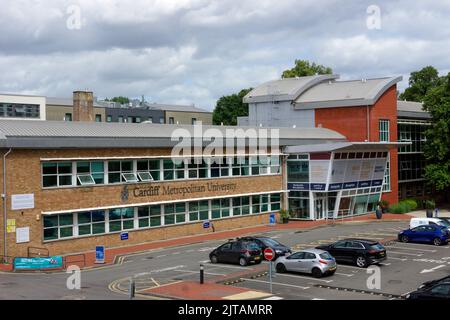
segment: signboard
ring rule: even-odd
[[[326,184],[312,183],[311,184],[311,190],[316,191],[324,191],[326,188]]]
[[[264,251],[264,258],[269,261],[272,261],[274,259],[275,255],[275,253],[273,249],[271,248],[266,248]]]
[[[7,233],[12,233],[16,232],[16,220],[14,219],[7,219]]]
[[[25,243],[30,241],[29,232],[29,227],[23,227],[21,228],[16,228],[16,243]]]
[[[301,191],[305,191],[309,190],[309,183],[288,183],[288,189],[290,190]]]
[[[34,194],[19,194],[17,195],[12,195],[11,198],[11,209],[14,210],[29,209],[33,209],[34,207]]]
[[[62,256],[53,256],[49,257],[39,257],[23,258],[19,257],[14,259],[14,269],[47,269],[62,268],[63,262]]]
[[[95,251],[95,263],[105,263],[105,247],[103,246],[96,246]]]
[[[210,223],[209,220],[205,220],[203,223],[203,228],[206,229],[210,227]]]
[[[271,225],[275,225],[275,220],[276,220],[275,218],[275,214],[273,213],[272,212],[269,216],[269,224]]]
[[[129,236],[128,232],[122,232],[120,235],[120,239],[123,240],[128,240]]]

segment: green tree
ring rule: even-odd
[[[293,68],[285,70],[282,74],[282,78],[292,78],[297,77],[310,76],[318,74],[333,74],[332,68],[321,65],[315,63],[311,63],[306,60],[295,60],[295,65]]]
[[[409,87],[405,89],[405,91],[399,95],[400,100],[423,102],[425,97],[429,90],[436,87],[440,84],[441,80],[439,76],[438,72],[433,66],[427,66],[418,71],[415,71],[410,74],[409,83]]]
[[[244,89],[237,93],[226,96],[223,96],[217,101],[216,106],[213,112],[213,123],[219,126],[222,122],[225,125],[237,125],[237,117],[244,116],[248,116],[248,104],[242,102],[245,95],[254,88],[247,88],[249,89]]]
[[[127,97],[119,96],[117,97],[113,97],[113,98],[109,100],[115,102],[122,104],[126,104],[129,103],[129,98]]]
[[[424,153],[427,163],[424,176],[436,189],[440,191],[444,190],[450,186],[450,72],[444,77],[442,77],[438,86],[429,89],[424,99],[424,109],[431,114],[431,126],[426,132],[427,141],[424,147]]]

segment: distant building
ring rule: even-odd
[[[0,118],[11,119],[18,119],[41,120],[46,120],[46,97],[44,96],[23,95],[11,94],[0,94]]]
[[[212,125],[212,112],[210,111],[193,106],[175,105],[162,104],[150,103],[152,104],[147,103],[146,106],[164,111],[165,124],[186,124],[190,125],[194,124],[200,120],[204,125]]]
[[[55,121],[74,121],[74,102],[73,98],[62,98],[48,97],[46,104],[46,110],[47,115],[46,120]],[[94,121],[99,122],[105,122],[106,120],[105,108],[97,103],[93,101],[93,107]]]

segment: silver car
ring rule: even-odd
[[[277,272],[281,273],[289,271],[313,274],[314,277],[319,278],[327,274],[333,275],[337,269],[336,260],[326,251],[318,249],[308,249],[302,251],[296,252],[288,256],[280,256],[275,262],[275,267]]]

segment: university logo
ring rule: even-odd
[[[122,190],[121,193],[121,198],[122,202],[127,202],[129,198],[129,192],[128,187],[129,186],[125,185]]]

